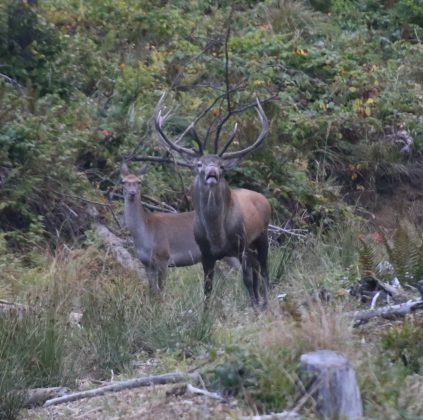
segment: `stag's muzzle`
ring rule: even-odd
[[[211,167],[206,169],[205,180],[208,185],[213,185],[218,184],[220,172],[219,174],[219,169],[215,167]]]

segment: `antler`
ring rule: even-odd
[[[157,105],[155,115],[154,117],[155,127],[158,132],[161,139],[163,141],[172,149],[181,154],[185,154],[189,156],[194,157],[198,156],[198,152],[192,149],[187,148],[176,144],[181,141],[189,131],[193,129],[194,125],[193,121],[178,137],[175,141],[170,140],[165,133],[163,129],[163,125],[170,116],[170,111],[163,115],[160,107],[163,101],[166,94],[164,93],[161,97]]]
[[[263,110],[260,102],[258,98],[256,98],[256,110],[262,125],[260,132],[255,142],[251,145],[246,148],[239,151],[225,153],[225,152],[232,142],[235,137],[236,133],[237,125],[235,125],[235,128],[230,137],[219,154],[219,156],[225,159],[240,158],[249,153],[258,147],[262,142],[269,127],[268,120]]]

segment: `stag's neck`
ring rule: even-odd
[[[128,229],[133,237],[136,247],[142,246],[148,236],[148,228],[146,218],[146,216],[139,199],[132,201],[125,199],[124,208],[124,212],[125,222]]]
[[[229,218],[229,214],[232,207],[231,191],[229,186],[226,181],[222,179],[218,184],[210,187],[200,183],[199,179],[194,185],[194,204],[196,213],[197,221],[201,226],[213,248],[220,249],[226,245],[227,241],[226,222]]]

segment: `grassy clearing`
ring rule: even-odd
[[[239,273],[228,271],[224,265],[216,278],[211,310],[204,314],[203,307],[202,272],[200,267],[171,270],[164,294],[160,300],[150,298],[146,285],[134,275],[123,271],[111,258],[93,247],[43,256],[47,268],[33,267],[34,278],[31,286],[24,280],[25,287],[16,298],[30,305],[35,314],[22,320],[11,317],[0,317],[1,417],[16,418],[24,396],[17,391],[36,386],[75,385],[76,379],[87,378],[107,379],[113,374],[132,375],[135,360],[139,362],[155,356],[159,360],[154,372],[188,368],[201,365],[206,386],[239,399],[245,411],[250,413],[282,410],[293,407],[302,390],[297,375],[299,358],[302,353],[319,349],[331,349],[344,352],[356,368],[364,399],[366,414],[372,418],[421,415],[423,407],[418,396],[421,389],[421,361],[415,339],[421,335],[422,323],[417,320],[395,324],[383,334],[377,328],[355,329],[340,313],[358,304],[345,294],[345,288],[359,278],[359,257],[353,229],[342,228],[324,237],[311,237],[301,242],[290,242],[283,248],[272,249],[270,260],[272,290],[269,310],[256,316],[251,308]],[[83,313],[77,328],[68,320],[71,312]],[[301,408],[307,416],[313,416],[313,405]],[[277,301],[276,296],[284,291],[289,295],[285,301]],[[6,285],[20,271],[19,266],[14,275],[3,279]],[[321,299],[323,289],[332,295],[330,299]]]

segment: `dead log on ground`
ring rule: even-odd
[[[119,263],[123,267],[128,270],[135,272],[139,274],[142,270],[142,265],[137,259],[133,257],[125,247],[126,241],[112,233],[105,225],[96,222],[93,226],[96,234],[110,250],[112,254],[116,259]]]
[[[300,363],[301,376],[306,389],[309,393],[309,396],[316,401],[317,410],[323,418],[336,419],[342,418],[349,419],[355,419],[362,418],[363,414],[362,402],[359,388],[356,379],[355,371],[348,360],[342,353],[326,350],[322,350],[314,352],[306,353],[301,356]]]
[[[61,397],[50,399],[45,402],[44,407],[65,403],[81,399],[95,397],[110,392],[117,392],[123,390],[137,387],[158,385],[181,382],[188,380],[193,380],[198,378],[198,374],[188,374],[175,372],[173,373],[168,373],[160,375],[151,376],[134,378],[129,380],[112,383],[112,384],[98,388],[87,390],[66,395]]]
[[[352,311],[345,313],[345,315],[353,319],[358,325],[366,322],[374,317],[380,316],[387,319],[393,319],[404,316],[418,310],[423,310],[423,300],[419,300],[417,301],[411,301],[395,305],[391,305],[373,309]]]

